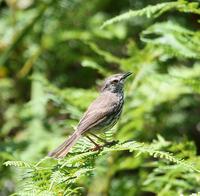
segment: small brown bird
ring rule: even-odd
[[[49,157],[60,158],[66,156],[70,149],[74,146],[77,141],[82,135],[86,135],[89,140],[94,143],[96,147],[100,146],[89,137],[89,134],[99,139],[102,139],[97,136],[93,133],[105,131],[111,128],[115,125],[121,114],[124,101],[124,97],[123,88],[125,79],[132,73],[128,72],[126,73],[122,73],[113,75],[107,78],[104,83],[101,89],[99,97],[91,103],[87,110],[80,121],[74,133],[65,141],[57,148],[53,151],[49,153]]]

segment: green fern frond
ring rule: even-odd
[[[198,180],[196,180],[197,177],[194,171],[189,172],[189,173],[180,165],[172,165],[164,166],[160,164],[161,165],[157,165],[153,170],[147,177],[143,183],[144,186],[147,187],[157,187],[158,185],[158,181],[160,182],[159,186],[163,187],[167,186],[166,185],[166,184],[170,184],[171,189],[172,189],[178,185],[187,189],[188,190],[193,190],[192,186],[198,186]],[[168,190],[164,188],[162,189],[164,195],[166,195],[164,193],[168,193]],[[170,179],[170,182],[167,181]]]
[[[151,145],[147,145],[142,143],[134,142],[136,141],[130,141],[132,142],[127,142],[122,144],[118,144],[110,148],[105,148],[101,153],[117,151],[122,151],[127,150],[131,152],[136,151],[139,153],[138,155],[142,153],[147,153],[151,156],[155,158],[159,158],[164,159],[170,162],[175,163],[175,164],[184,166],[187,169],[195,171],[200,172],[199,170],[194,167],[190,164],[186,162],[183,160],[176,158],[174,155],[167,152],[160,151],[153,149]]]
[[[60,164],[61,163],[62,164],[61,167],[62,168],[66,166],[71,167],[72,165],[76,165],[75,166],[85,163],[83,161],[87,158],[96,156],[99,153],[96,151],[91,151],[87,152],[84,152],[76,155],[72,155],[71,157],[61,160]]]
[[[3,163],[5,164],[3,165],[8,166],[13,166],[23,168],[35,168],[33,167],[35,166],[30,163],[23,161],[7,161]]]
[[[199,59],[200,57],[200,51],[199,47],[200,41],[200,36],[198,32],[194,32],[184,28],[177,24],[172,22],[165,22],[163,23],[157,23],[151,26],[142,32],[141,36],[141,40],[147,43],[150,43],[155,45],[164,49],[165,53],[169,54],[172,56],[182,56],[188,58],[195,58]],[[153,36],[154,38],[151,37]]]
[[[103,28],[114,23],[123,21],[124,20],[129,20],[131,18],[138,16],[147,16],[145,17],[150,18],[154,16],[163,10],[163,12],[169,10],[178,6],[180,6],[180,3],[178,2],[169,2],[167,3],[163,3],[155,5],[151,5],[144,8],[140,10],[131,10],[123,14],[122,14],[104,22],[101,28]]]
[[[150,145],[133,141],[123,142],[125,143],[119,143],[108,147],[104,147],[101,151],[92,151],[69,154],[66,158],[57,161],[51,162],[49,158],[45,158],[37,164],[29,164],[25,162],[19,161],[9,161],[5,162],[5,165],[10,166],[22,167],[27,168],[34,168],[27,173],[24,178],[22,188],[20,191],[27,194],[27,195],[34,192],[35,195],[39,195],[45,191],[49,193],[58,194],[60,190],[67,192],[74,191],[77,187],[77,191],[82,189],[78,186],[72,189],[70,187],[75,185],[80,179],[86,175],[90,175],[93,170],[95,170],[95,163],[98,157],[103,156],[111,152],[117,152],[124,151],[137,152],[137,157],[141,154],[147,154],[155,158],[163,159],[173,164],[174,168],[181,168],[182,171],[196,172],[200,172],[199,170],[189,163],[183,160],[178,158],[171,153],[158,150],[159,146],[165,146],[168,144],[160,136],[159,139],[160,141],[158,146],[155,141]],[[32,166],[36,165],[37,167]]]
[[[139,10],[131,10],[123,14],[117,16],[104,22],[101,28],[103,28],[114,23],[119,22],[126,20],[128,20],[134,17],[141,16],[145,16],[148,18],[155,18],[159,16],[165,12],[170,11],[168,10],[176,9],[183,12],[192,12],[198,14],[200,14],[200,12],[197,7],[198,7],[198,3],[189,3],[186,1],[179,1],[175,2],[170,2],[162,3],[155,5],[151,5]]]
[[[49,189],[50,190],[52,190],[52,188],[54,184],[58,184],[62,182],[67,178],[63,176],[65,175],[59,171],[54,171],[56,172],[53,172],[50,178],[51,183]]]

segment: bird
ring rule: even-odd
[[[82,136],[85,136],[96,146],[97,150],[100,146],[90,137],[92,136],[104,141],[106,142],[95,134],[97,133],[104,132],[112,128],[117,122],[122,112],[124,101],[124,83],[126,78],[132,74],[131,72],[121,73],[112,75],[105,80],[100,91],[99,95],[90,105],[79,122],[73,134],[54,150],[47,155],[54,158],[62,158],[66,156],[70,150]]]

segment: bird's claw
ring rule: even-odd
[[[98,151],[102,149],[104,147],[99,145],[97,146],[96,146],[90,149],[92,151]]]
[[[116,140],[114,140],[110,142],[107,142],[103,145],[102,146],[100,145],[97,146],[97,145],[89,150],[93,151],[98,151],[102,149],[104,147],[109,147],[114,145],[118,143],[120,141]]]

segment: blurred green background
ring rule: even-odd
[[[197,171],[187,170],[183,165],[173,164],[168,161],[146,154],[139,154],[143,147],[138,149],[139,155],[133,151],[108,152],[101,155],[90,155],[83,161],[81,156],[68,167],[59,167],[60,161],[47,160],[47,165],[40,169],[27,164],[36,163],[72,133],[84,111],[92,100],[98,95],[98,91],[104,78],[112,74],[128,71],[133,72],[133,76],[127,80],[125,91],[125,106],[121,119],[114,129],[112,137],[122,142],[131,140],[147,144],[153,149],[170,152],[176,159],[183,159],[199,168],[200,162],[200,56],[200,10],[198,1],[189,1],[125,0],[121,1],[111,0],[62,0],[58,1],[48,0],[0,0],[0,163],[0,195],[5,196],[15,193],[19,195],[109,195],[113,196],[158,195],[198,195],[200,191],[200,176]],[[6,167],[3,163],[7,161],[18,161],[23,161],[9,164],[25,168]],[[28,183],[20,185],[26,178]],[[83,140],[84,145],[88,146],[87,141]],[[54,164],[53,169],[47,169]]]

